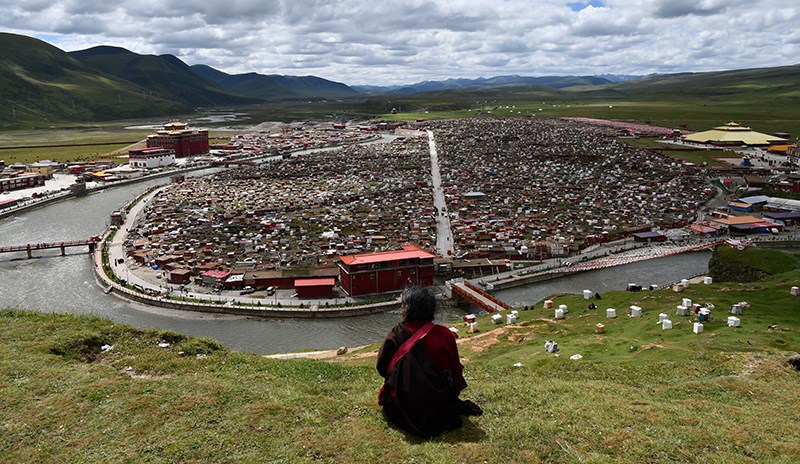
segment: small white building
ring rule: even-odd
[[[134,149],[129,151],[129,163],[130,167],[135,168],[151,169],[176,164],[174,149],[152,148]]]
[[[128,166],[120,166],[120,167],[109,169],[105,171],[121,179],[132,179],[144,176],[144,172],[140,169],[135,168]]]

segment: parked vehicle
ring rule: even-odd
[[[255,288],[254,288],[250,286],[246,286],[240,291],[240,295],[245,295],[254,293],[256,291]]]

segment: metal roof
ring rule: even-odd
[[[745,127],[733,122],[729,122],[723,126],[718,126],[711,130],[696,133],[684,136],[683,140],[700,143],[739,143],[749,145],[768,145],[775,142],[788,142],[783,138],[753,131],[749,127]]]
[[[752,196],[740,198],[737,201],[749,204],[764,203],[768,202],[770,199],[770,197],[765,195],[755,195],[757,196]]]
[[[797,200],[785,198],[771,197],[766,207],[778,208],[780,209],[793,210],[800,210],[800,200]]]
[[[319,278],[315,279],[298,279],[294,281],[294,287],[302,287],[325,286],[334,286],[335,282],[334,278]]]
[[[419,259],[431,258],[435,258],[435,255],[421,249],[415,245],[405,245],[402,250],[373,253],[340,256],[339,258],[345,265],[368,264],[405,259],[421,258]]]

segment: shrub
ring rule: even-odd
[[[160,330],[158,334],[159,339],[163,341],[172,344],[180,343],[188,338],[185,335],[174,331],[168,330]]]
[[[73,338],[59,341],[49,349],[50,353],[67,358],[74,359],[85,362],[92,362],[96,360],[101,351],[103,345],[109,344],[106,336],[95,333],[86,333]]]
[[[185,340],[175,347],[186,356],[194,356],[200,354],[210,354],[217,351],[224,350],[224,347],[218,342],[212,339],[204,337],[192,338]]]

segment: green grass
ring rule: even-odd
[[[732,120],[761,132],[787,132],[796,137],[800,132],[800,113],[798,109],[797,78],[797,66],[710,73],[668,75],[636,81],[613,83],[600,86],[578,86],[558,90],[539,87],[513,86],[491,89],[477,89],[427,93],[408,96],[395,96],[373,99],[368,107],[372,111],[383,113],[382,117],[407,120],[458,117],[478,115],[491,116],[587,117],[654,124],[659,126],[703,131]],[[390,107],[402,107],[408,114],[394,115],[388,114]]]
[[[421,441],[388,426],[374,400],[381,382],[368,349],[354,351],[337,362],[306,360],[272,360],[253,354],[223,350],[211,340],[187,338],[174,332],[136,329],[97,318],[12,311],[0,311],[0,454],[6,462],[364,462],[502,462],[599,463],[614,462],[787,463],[800,461],[800,426],[798,373],[782,362],[800,343],[798,300],[787,291],[800,280],[798,269],[750,284],[691,285],[685,292],[608,292],[596,311],[584,310],[586,301],[577,295],[556,296],[555,301],[571,308],[565,321],[553,321],[549,310],[522,311],[519,325],[496,327],[486,317],[478,320],[483,332],[467,336],[462,327],[460,348],[469,387],[462,396],[482,404],[485,415],[467,420],[464,428],[430,441]],[[690,318],[672,317],[676,329],[665,331],[655,324],[659,312],[672,313],[682,297],[717,305],[703,335],[692,334]],[[739,329],[724,326],[728,306],[742,300],[750,302]],[[558,341],[562,351],[558,357],[544,352],[543,344],[549,337]],[[642,320],[624,317],[625,309],[633,303],[645,309]],[[606,307],[617,307],[620,317],[613,321],[604,317]],[[595,323],[606,323],[606,334],[594,334]],[[583,354],[580,361],[569,360],[571,354]],[[774,324],[787,330],[768,330]]]
[[[120,151],[126,154],[125,148],[138,141],[142,141],[154,131],[146,130],[133,130],[123,129],[127,125],[134,125],[138,122],[126,121],[79,128],[63,128],[17,131],[0,131],[0,153],[0,160],[4,160],[7,165],[19,162],[25,164],[46,159],[63,163],[95,161],[102,160],[104,156]],[[218,132],[211,131],[209,135],[212,143],[230,139],[233,132]],[[38,148],[13,148],[22,146],[41,146]],[[77,144],[98,144],[85,146],[69,146]]]
[[[111,144],[113,145],[99,145],[72,147],[36,148],[0,150],[0,158],[8,164],[19,163],[28,164],[40,160],[48,159],[54,161],[63,163],[72,162],[88,162],[101,160],[104,155],[111,153],[124,148],[129,145]]]
[[[697,100],[681,101],[636,101],[624,96],[595,102],[578,100],[566,101],[560,96],[532,102],[523,95],[506,96],[487,109],[484,105],[474,105],[470,109],[406,113],[398,115],[382,114],[383,118],[409,121],[417,119],[446,119],[456,117],[471,117],[479,114],[484,117],[584,117],[644,123],[671,128],[682,128],[695,131],[707,130],[733,120],[761,132],[788,132],[795,138],[800,132],[799,112],[794,105],[776,108],[769,102],[752,103],[741,100],[704,104]],[[510,108],[506,110],[505,106],[515,106],[514,113]]]
[[[715,254],[710,263],[710,271],[712,275],[716,272],[726,275],[738,269],[751,269],[765,275],[773,275],[800,268],[800,259],[793,255],[776,250],[753,247],[748,247],[743,250],[727,246],[721,245],[715,249]]]
[[[722,150],[704,149],[683,150],[679,151],[667,150],[669,148],[686,148],[681,146],[664,143],[652,138],[626,138],[621,140],[631,145],[655,150],[666,156],[680,160],[691,162],[699,165],[705,162],[710,167],[731,167],[731,165],[722,161],[717,158],[735,158],[738,156],[734,153],[726,152]]]

